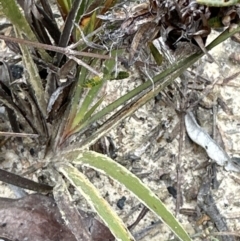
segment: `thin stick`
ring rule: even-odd
[[[136,227],[138,223],[142,220],[149,210],[148,208],[144,206],[142,210],[135,221],[134,222],[134,223],[129,226],[128,227],[129,230],[131,231]]]
[[[176,165],[177,183],[177,189],[176,206],[176,212],[175,210],[176,215],[178,215],[180,207],[180,205],[181,207],[183,202],[182,198],[181,181],[182,183],[181,173],[182,157],[183,151],[184,135],[185,134],[184,129],[184,114],[182,113],[181,112],[179,116],[180,118],[180,136],[179,141],[178,156],[176,159]]]
[[[71,49],[67,47],[62,47],[54,46],[36,42],[33,42],[28,40],[17,38],[12,37],[8,36],[0,35],[0,39],[7,40],[5,41],[10,41],[15,43],[27,45],[37,48],[41,48],[47,50],[58,52],[64,54],[68,56],[69,55],[81,56],[97,58],[102,59],[111,59],[111,57],[104,55],[92,53],[77,51]]]
[[[85,36],[79,25],[75,23],[76,28],[78,29],[81,35],[82,39],[80,39],[77,43],[70,46],[71,49],[73,49],[73,47],[77,47],[79,44],[83,42],[84,43],[88,46],[92,48],[98,49],[105,50],[109,51],[108,48],[102,46],[89,41],[87,36]]]
[[[40,136],[37,134],[31,134],[21,133],[7,132],[0,132],[0,136],[4,136],[17,137],[30,137],[37,138]]]
[[[99,76],[100,78],[101,76],[101,74],[95,70],[90,66],[85,63],[81,60],[77,58],[74,56],[71,55],[67,57],[70,59],[73,59],[77,64],[81,65],[86,68],[93,73]]]
[[[39,192],[48,192],[52,191],[53,187],[50,186],[45,184],[38,183],[28,179],[24,178],[20,176],[4,170],[0,169],[0,180],[9,184],[11,184],[22,188],[31,190]]]

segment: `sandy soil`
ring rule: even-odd
[[[125,166],[142,179],[158,196],[174,214],[176,209],[176,200],[168,191],[167,187],[177,187],[176,162],[181,155],[180,167],[181,173],[180,179],[182,194],[182,203],[180,209],[181,214],[177,214],[178,219],[191,236],[200,236],[192,240],[212,240],[210,237],[203,239],[203,234],[208,231],[217,232],[212,222],[201,220],[201,211],[197,212],[197,195],[203,177],[207,172],[207,168],[200,166],[209,160],[204,150],[191,142],[187,136],[180,140],[178,124],[180,119],[173,107],[177,108],[180,102],[178,93],[172,98],[172,107],[161,100],[157,102],[153,100],[148,103],[110,132],[108,136],[111,137],[116,147],[117,161]],[[197,109],[197,119],[202,127],[206,129],[208,133],[212,136],[213,116],[213,106],[216,102],[217,97],[221,98],[231,112],[226,113],[221,106],[217,105],[216,120],[216,126],[218,134],[217,142],[222,146],[231,157],[240,156],[240,133],[239,129],[240,121],[240,83],[240,77],[235,78],[226,84],[220,85],[225,78],[239,71],[239,66],[228,60],[231,52],[240,52],[240,46],[229,40],[210,51],[217,63],[209,63],[204,56],[192,69],[211,82],[219,80],[210,95],[205,98]],[[217,180],[220,186],[215,190],[211,190],[214,200],[220,212],[226,219],[229,230],[240,233],[240,212],[239,193],[240,174],[227,172],[221,167],[217,166]],[[129,226],[137,217],[142,207],[138,200],[120,185],[114,182],[104,175],[97,175],[86,172],[92,181],[111,205]],[[30,166],[38,161],[38,153],[30,155],[30,148],[35,146],[30,142],[26,149],[12,144],[12,150],[2,147],[0,167],[15,173],[22,173]],[[138,76],[125,80],[108,82],[105,90],[108,94],[105,100],[107,102],[118,97],[141,82]],[[141,240],[148,241],[171,240],[173,236],[165,225],[160,223],[154,228]],[[134,230],[135,233],[158,221],[157,217],[149,212]],[[15,194],[7,184],[1,183],[0,188],[0,196],[16,198]],[[73,197],[77,205],[83,209],[89,209],[87,203],[75,193]],[[122,210],[117,207],[117,201],[125,195],[126,199]],[[42,171],[38,171],[28,177],[36,181]],[[6,56],[9,52],[2,43],[1,56]],[[183,149],[179,155],[179,145],[183,141]],[[185,209],[192,211],[193,215],[186,215]],[[208,40],[215,38],[218,33],[214,32]],[[195,82],[195,88],[199,87],[195,76]],[[170,88],[169,93],[178,90]]]

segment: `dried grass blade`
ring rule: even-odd
[[[23,54],[22,55],[23,60],[26,68],[28,70],[29,78],[27,78],[27,80],[29,84],[29,86],[33,91],[35,95],[38,107],[44,117],[46,116],[47,105],[44,94],[44,90],[42,85],[42,81],[39,75],[38,70],[32,58],[32,56],[30,52],[26,46],[20,44],[20,47]],[[15,28],[16,35],[23,38],[22,34],[21,34],[17,28]]]

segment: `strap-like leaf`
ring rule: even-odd
[[[105,199],[101,196],[99,192],[87,178],[80,172],[70,164],[64,163],[58,165],[58,169],[70,182],[86,199],[92,207],[98,214],[104,222],[107,227],[109,228],[116,238],[117,240],[128,241],[133,241],[134,239],[127,229],[122,221],[118,216],[112,209]]]
[[[187,233],[181,225],[175,218],[172,214],[159,199],[144,183],[128,170],[124,167],[114,161],[110,158],[102,154],[97,153],[92,151],[81,151],[80,149],[76,149],[63,154],[65,158],[76,164],[83,164],[90,167],[95,169],[100,172],[109,176],[117,181],[123,185],[129,190],[147,207],[161,218],[163,222],[167,224],[174,233],[182,240],[187,241],[191,240]],[[59,170],[62,172],[62,169]]]

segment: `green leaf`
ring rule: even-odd
[[[80,108],[76,114],[76,116],[75,116],[71,127],[72,129],[76,127],[83,119],[86,119],[85,115],[89,107],[92,103],[94,99],[97,95],[98,91],[101,89],[103,81],[101,80],[99,84],[94,86],[90,89],[89,90]]]
[[[175,233],[182,241],[191,241],[190,237],[181,225],[175,218],[173,215],[158,198],[144,183],[128,170],[108,157],[104,155],[91,151],[82,151],[79,149],[75,149],[75,150],[63,153],[65,158],[75,164],[83,164],[92,168],[109,176],[117,181],[126,187],[130,191],[146,206],[153,212],[161,218],[163,222],[167,224],[174,234]]]
[[[71,133],[75,133],[79,131],[81,128],[81,123],[87,122],[87,121],[91,116],[94,112],[99,106],[102,102],[104,98],[105,97],[103,97],[99,99],[86,113],[82,114],[83,109],[80,110],[82,111],[79,111],[75,118],[74,118],[72,127],[74,127],[74,128]],[[85,101],[87,98],[86,96],[86,98]]]
[[[213,17],[211,18],[207,21],[209,26],[210,27],[215,29],[224,27],[224,25],[223,25],[220,17],[216,16],[217,17]]]
[[[42,85],[42,81],[39,75],[38,69],[36,65],[33,60],[32,55],[27,46],[22,44],[19,45],[22,52],[22,55],[23,61],[29,75],[29,78],[27,78],[27,81],[32,89],[34,93],[35,97],[37,101],[38,106],[42,113],[45,118],[46,115],[47,103],[46,103],[43,86]],[[24,37],[16,27],[15,29],[16,35],[21,38],[23,38]]]
[[[32,31],[27,21],[21,12],[18,5],[17,5],[15,0],[0,0],[0,9],[6,16],[16,28],[20,30],[20,32],[26,34],[29,39],[30,40],[37,41],[37,39],[33,32]]]
[[[161,83],[161,91],[165,88],[175,80],[169,77],[171,74],[175,72],[175,73],[181,69],[183,70],[188,68],[195,63],[198,59],[204,55],[204,53],[200,52],[199,53],[195,53],[187,58],[183,59],[176,63],[171,65],[170,67],[153,77],[153,81],[155,85]],[[112,103],[111,103],[100,111],[93,115],[88,121],[87,125],[81,127],[83,128],[83,129],[100,119],[104,116],[117,108],[138,95],[140,93],[144,91],[151,86],[153,85],[152,80],[149,80],[144,83],[138,86],[123,96],[119,98]],[[231,29],[231,31],[230,32],[228,28],[223,32],[213,41],[205,48],[209,51],[210,50],[222,42],[236,33],[240,31],[240,26],[239,26],[235,29]]]
[[[125,71],[119,71],[116,75],[116,77],[114,71],[111,75],[110,80],[121,80],[129,77],[129,73]]]
[[[149,42],[148,45],[150,49],[152,56],[153,54],[154,59],[159,66],[161,65],[163,60],[163,56],[161,55],[159,51],[152,42]]]
[[[100,98],[96,103],[96,104],[93,105],[86,113],[84,117],[83,122],[87,120],[89,119],[87,118],[91,118],[90,117],[99,106],[102,102],[104,98],[104,96]]]
[[[222,7],[232,6],[240,2],[239,0],[197,0],[198,5],[199,4],[202,4],[207,6]]]
[[[91,241],[90,234],[86,229],[83,220],[74,204],[71,196],[67,188],[67,186],[61,175],[56,175],[56,184],[54,187],[53,191],[54,199],[57,204],[57,206],[60,211],[61,215],[64,220],[66,225],[71,231],[74,235],[77,241],[78,240],[82,240]]]
[[[99,76],[94,76],[93,78],[89,79],[86,80],[82,86],[86,88],[91,88],[98,85],[102,82],[102,78]]]
[[[87,120],[85,116],[84,115],[86,114],[89,107],[93,102],[95,97],[96,97],[104,82],[111,78],[111,74],[110,74],[115,66],[116,62],[114,58],[110,60],[106,60],[105,63],[104,61],[106,74],[104,74],[103,78],[99,78],[98,76],[95,77],[90,80],[86,80],[88,71],[87,72],[86,68],[82,67],[81,70],[79,77],[78,82],[79,83],[76,88],[73,100],[73,104],[71,110],[70,116],[75,116],[73,121],[69,125],[69,129],[72,130],[76,128],[80,123],[83,119]],[[91,87],[85,98],[78,111],[77,110],[78,104],[80,97],[80,95],[84,86],[87,87]],[[111,53],[113,57],[114,56],[119,52],[117,51],[112,51]],[[91,111],[96,109],[94,106],[94,109],[88,110],[91,112],[88,112],[88,118],[90,118],[89,113],[94,113]],[[95,59],[92,63],[92,66],[96,61]]]
[[[65,19],[70,10],[72,5],[72,1],[70,0],[57,0],[57,4],[59,9],[61,13],[64,18]]]
[[[87,201],[98,214],[105,224],[111,231],[117,240],[128,241],[133,241],[134,239],[130,233],[125,226],[123,222],[113,210],[103,197],[100,194],[97,188],[95,188],[91,182],[80,172],[70,164],[64,163],[60,163],[62,164],[58,164],[57,168],[70,182],[77,190],[80,194],[84,196]]]

